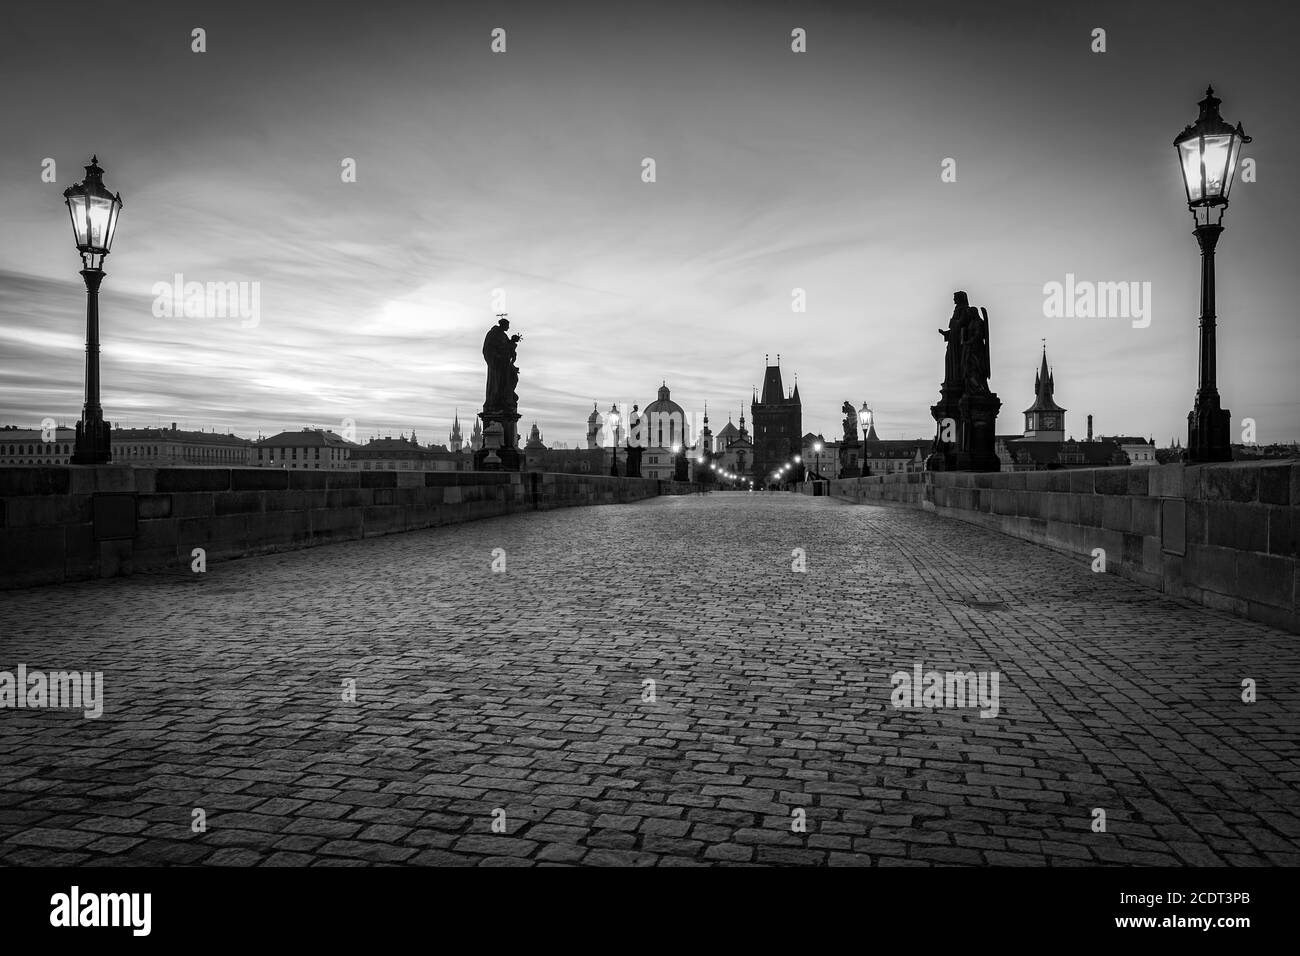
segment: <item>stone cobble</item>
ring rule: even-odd
[[[7,864],[412,865],[1294,865],[1300,862],[1299,650],[1295,636],[1160,595],[1038,546],[931,514],[800,496],[720,493],[507,517],[210,565],[204,575],[162,574],[0,593],[0,669],[102,671],[104,716],[54,709],[0,710],[0,861]],[[891,674],[922,670],[999,673],[999,713],[981,718],[978,707],[893,708]],[[1243,679],[1257,681],[1257,702],[1242,702]],[[506,571],[492,571],[495,548],[505,549]],[[1105,810],[1106,831],[1094,832],[1095,810]]]

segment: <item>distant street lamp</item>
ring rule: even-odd
[[[874,419],[873,412],[865,400],[858,413],[859,423],[861,427],[863,444],[862,448],[861,471],[861,476],[867,476],[871,474],[867,453],[867,440],[872,428]]]
[[[120,194],[110,193],[102,183],[103,170],[92,155],[92,163],[84,167],[86,175],[84,181],[66,189],[63,194],[71,216],[75,240],[83,265],[81,272],[87,291],[85,397],[82,419],[77,423],[74,452],[70,460],[74,464],[102,464],[111,461],[111,423],[104,421],[100,400],[98,291],[103,278],[103,261],[110,251],[122,205]]]
[[[617,457],[617,450],[619,437],[618,432],[618,428],[620,421],[620,417],[615,404],[612,404],[607,419],[612,435],[611,448],[612,458],[610,475],[614,477],[619,477]]]
[[[1221,224],[1243,144],[1252,142],[1239,123],[1234,127],[1223,120],[1218,109],[1220,102],[1210,86],[1199,104],[1200,113],[1195,123],[1186,127],[1174,140],[1185,185],[1188,205],[1195,222],[1194,232],[1202,254],[1201,300],[1198,387],[1193,408],[1188,417],[1188,457],[1191,462],[1231,461],[1230,412],[1221,408],[1217,382],[1214,252],[1223,228]],[[1210,223],[1211,209],[1219,207],[1217,221]]]

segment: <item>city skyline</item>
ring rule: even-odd
[[[1199,262],[1171,143],[1212,81],[1231,120],[1245,123],[1259,179],[1237,186],[1219,253],[1219,383],[1239,440],[1242,418],[1254,418],[1261,444],[1300,439],[1300,406],[1291,377],[1300,334],[1290,316],[1287,226],[1298,200],[1271,172],[1300,141],[1285,116],[1290,51],[1265,8],[1227,20],[1228,42],[1208,60],[1171,71],[1160,54],[1190,45],[1197,19],[1101,5],[1082,15],[1015,4],[977,13],[949,3],[922,14],[901,4],[845,13],[757,5],[740,21],[715,4],[666,23],[650,4],[612,10],[574,3],[563,18],[517,4],[426,17],[416,4],[304,21],[289,12],[265,11],[249,33],[250,4],[210,9],[143,5],[123,11],[83,10],[120,55],[108,58],[95,111],[73,110],[84,94],[53,11],[19,10],[4,40],[4,71],[18,77],[54,63],[44,95],[8,101],[2,114],[13,136],[0,156],[0,204],[10,225],[0,237],[0,421],[76,420],[81,405],[84,302],[61,196],[95,152],[126,205],[101,294],[104,415],[115,424],[228,423],[240,434],[355,422],[358,436],[415,429],[426,442],[444,443],[456,407],[467,432],[482,402],[481,338],[494,312],[509,311],[521,342],[520,411],[556,441],[580,446],[591,404],[648,402],[665,377],[681,405],[725,415],[748,402],[768,352],[801,382],[805,431],[838,437],[840,402],[871,403],[884,438],[931,435],[951,292],[962,288],[991,315],[992,384],[1005,401],[998,433],[1018,433],[1045,337],[1070,433],[1081,438],[1090,412],[1097,432],[1184,440],[1196,379]],[[1046,285],[1077,281],[1150,283],[1147,319],[1046,318]],[[198,282],[258,284],[259,318],[155,316],[156,286]],[[1090,51],[1090,31],[1107,28],[1107,52]],[[807,30],[807,53],[790,50],[794,27]],[[193,27],[206,29],[206,53],[191,52]],[[489,49],[495,27],[507,30],[506,53]],[[656,159],[656,182],[642,182],[644,157]],[[659,55],[671,46],[677,69],[665,76]],[[55,182],[40,179],[46,157],[58,163]],[[943,160],[956,159],[956,181],[942,182]],[[356,160],[356,182],[341,181],[345,160]],[[795,290],[804,290],[807,312],[792,312]]]

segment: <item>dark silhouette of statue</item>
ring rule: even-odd
[[[858,425],[857,412],[849,401],[844,401],[841,411],[846,415],[843,421],[844,443],[856,443],[858,438]]]
[[[953,293],[954,309],[947,329],[938,330],[946,342],[944,379],[940,391],[940,400],[929,409],[936,423],[936,435],[925,468],[930,471],[998,471],[1002,466],[996,452],[996,419],[1002,402],[989,388],[990,371],[989,324],[987,310],[971,307],[965,291]]]
[[[518,396],[515,391],[518,381],[519,370],[515,364],[518,343],[522,338],[520,334],[507,335],[510,324],[508,318],[500,317],[496,326],[489,330],[484,340],[482,353],[487,365],[487,381],[484,412],[512,412],[517,410]]]
[[[962,380],[967,394],[982,395],[989,394],[988,381],[990,374],[989,341],[988,336],[988,318],[986,309],[978,310],[971,308],[962,329],[961,355],[962,359]]]
[[[939,329],[939,333],[946,341],[944,389],[960,389],[965,376],[962,355],[965,326],[974,310],[969,305],[968,297],[966,291],[958,291],[953,294],[954,308],[947,330]]]

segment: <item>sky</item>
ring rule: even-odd
[[[457,409],[467,434],[484,393],[483,335],[503,310],[524,338],[519,347],[521,427],[537,421],[548,443],[581,444],[592,404],[651,402],[662,380],[689,414],[708,404],[715,431],[748,406],[768,354],[802,395],[804,430],[838,435],[841,403],[871,403],[881,438],[931,436],[953,290],[990,313],[991,386],[1003,400],[998,433],[1020,433],[1045,339],[1069,433],[1082,438],[1091,412],[1097,433],[1183,440],[1196,386],[1200,261],[1172,144],[1212,82],[1227,120],[1244,123],[1257,179],[1236,184],[1218,250],[1219,386],[1237,438],[1247,417],[1261,442],[1300,440],[1300,331],[1293,294],[1300,201],[1284,179],[1300,148],[1293,104],[1300,73],[1292,47],[1298,16],[1284,3],[1077,4],[933,2],[276,3],[9,4],[0,42],[0,420],[35,427],[45,416],[72,425],[82,407],[85,297],[62,195],[94,152],[125,203],[101,294],[102,401],[107,419],[129,428],[172,423],[249,435],[354,422],[358,438],[415,431],[421,440],[444,442]],[[1147,318],[1047,317],[1044,285],[1077,281],[1138,283],[1150,296]],[[244,283],[258,294],[258,315],[155,315],[159,288],[181,282]],[[806,52],[791,51],[793,29],[806,30]],[[194,28],[205,30],[206,53],[192,50]],[[505,30],[505,52],[492,52],[494,28]],[[1095,28],[1105,29],[1105,52],[1093,52]]]

